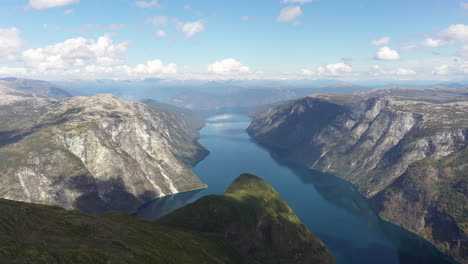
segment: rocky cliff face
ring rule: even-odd
[[[205,187],[191,170],[190,166],[206,155],[206,151],[195,141],[195,133],[189,126],[187,120],[169,112],[152,109],[144,104],[127,102],[110,95],[100,95],[92,97],[75,97],[58,102],[33,95],[16,91],[16,97],[5,97],[4,94],[12,94],[12,89],[0,89],[1,94],[0,117],[2,121],[0,139],[0,198],[36,203],[58,205],[68,208],[77,208],[87,212],[97,213],[110,210],[118,210],[130,213],[137,209],[144,202],[154,198],[176,193]],[[14,125],[2,120],[15,120]]]
[[[248,130],[249,134],[261,144],[271,149],[279,158],[315,169],[330,172],[356,184],[361,192],[368,197],[376,196],[393,184],[402,180],[410,165],[417,161],[427,158],[438,160],[466,149],[468,145],[468,89],[431,89],[427,90],[405,89],[381,89],[373,92],[347,95],[317,95],[308,97],[283,105],[273,107],[257,115]],[[405,214],[388,208],[382,215],[387,219],[399,224],[418,234],[424,234],[398,221]],[[423,224],[427,229],[442,218],[440,215],[429,218],[420,213],[416,220],[432,222]],[[460,235],[448,238],[444,241],[450,244],[449,240],[460,241]],[[423,236],[432,241],[436,241],[435,236]],[[437,225],[437,232],[443,232],[442,225]],[[448,252],[445,248],[436,243],[443,251]],[[433,208],[440,208],[442,202]],[[392,196],[396,202],[398,196]],[[430,207],[421,207],[424,211]],[[392,218],[388,215],[397,215]],[[393,204],[387,201],[387,205]]]

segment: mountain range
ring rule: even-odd
[[[279,159],[333,174],[357,185],[360,192],[371,200],[371,203],[383,219],[399,225],[427,239],[444,252],[464,262],[468,259],[468,240],[467,229],[468,201],[466,165],[466,150],[468,146],[468,88],[450,89],[446,88],[414,89],[387,88],[365,93],[341,94],[322,94],[310,96],[284,104],[275,105],[256,115],[254,120],[248,129],[248,133],[259,143],[269,149]]]

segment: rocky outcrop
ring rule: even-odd
[[[258,142],[270,149],[279,158],[289,162],[301,164],[313,169],[330,172],[357,185],[360,191],[369,198],[378,197],[393,184],[403,181],[410,165],[426,158],[439,160],[468,148],[468,89],[382,89],[371,92],[346,95],[330,94],[310,96],[290,103],[272,107],[257,115],[248,129],[248,133]],[[461,256],[456,246],[442,246],[435,237],[422,235],[428,231],[421,232],[398,220],[404,218],[404,213],[392,210],[392,199],[398,204],[403,203],[397,194],[387,201],[381,214],[385,218],[406,228],[434,242],[439,248],[453,256]],[[444,215],[439,213],[442,202],[432,207],[432,216],[417,214],[417,219],[409,218],[418,223],[423,222],[424,229],[430,227],[436,232],[444,232],[444,225],[436,225],[436,221],[442,221]],[[444,237],[444,243],[460,243],[463,232]],[[461,226],[460,220],[455,220],[455,225]],[[420,209],[431,211],[428,206]],[[416,179],[414,186],[421,184]],[[407,200],[409,207],[413,200]]]
[[[189,127],[188,122],[179,116],[166,111],[158,111],[140,103],[127,102],[110,95],[100,95],[92,97],[75,97],[58,102],[42,98],[34,104],[28,104],[31,94],[17,92],[21,100],[17,98],[5,100],[1,97],[3,102],[7,107],[0,108],[2,124],[5,116],[13,120],[16,116],[18,125],[3,127],[0,139],[0,197],[13,200],[35,203],[57,205],[68,208],[77,208],[87,212],[96,213],[111,210],[117,210],[129,213],[133,212],[143,203],[154,198],[176,193],[205,187],[191,170],[190,166],[206,155],[206,151],[195,141],[196,132]],[[8,89],[2,89],[0,93],[12,92]]]
[[[226,190],[223,195],[214,195],[204,197],[195,202],[162,217],[157,223],[187,230],[205,233],[219,234],[243,255],[252,258],[260,263],[334,263],[333,257],[318,237],[305,227],[289,206],[269,184],[256,176],[249,174],[243,174],[234,181]]]

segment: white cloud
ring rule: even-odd
[[[27,70],[25,68],[11,67],[0,67],[0,75],[5,76],[12,76],[25,75],[27,74]]]
[[[157,8],[161,8],[162,6],[159,2],[158,0],[153,0],[149,1],[138,1],[135,3],[138,7],[143,8],[153,8],[151,7]]]
[[[155,35],[160,38],[166,37],[167,35],[167,33],[163,30],[160,30],[156,31]]]
[[[109,36],[101,36],[97,40],[87,39],[81,37],[77,38],[69,39],[63,42],[41,48],[27,50],[23,52],[23,60],[26,67],[43,72],[52,69],[69,69],[77,67],[82,67],[89,64],[106,65],[104,66],[120,63],[127,50],[130,43],[124,42],[115,45]]]
[[[66,15],[69,15],[74,13],[74,10],[72,9],[68,9],[64,11],[65,16]]]
[[[449,65],[442,65],[434,68],[432,72],[433,75],[447,75],[453,72],[456,69],[453,66]]]
[[[234,59],[230,58],[221,61],[217,61],[208,66],[208,72],[220,75],[235,75],[246,74],[250,73],[250,68],[241,64],[240,62]]]
[[[439,39],[428,38],[423,41],[422,45],[432,47],[438,47],[443,46],[449,44],[446,41]]]
[[[302,75],[313,76],[333,76],[346,75],[352,73],[353,71],[352,67],[348,64],[341,62],[333,64],[328,64],[324,66],[320,66],[315,69],[317,70],[302,69],[301,72]]]
[[[390,74],[399,76],[403,76],[416,75],[416,72],[414,70],[403,68],[399,68],[392,70],[388,72]]]
[[[170,63],[166,65],[160,60],[153,60],[149,61],[145,64],[140,64],[138,65],[132,70],[134,74],[138,75],[147,76],[163,75],[172,74],[176,74],[178,71],[178,67],[175,63]]]
[[[468,43],[468,25],[460,24],[453,24],[444,30],[436,34],[432,37],[426,39],[422,44],[426,46],[434,47],[438,47],[452,44],[463,43]]]
[[[379,70],[380,68],[380,66],[378,65],[372,65],[371,68],[375,70]]]
[[[194,36],[199,33],[203,32],[205,30],[204,26],[204,22],[202,20],[198,20],[198,21],[182,23],[179,24],[178,30],[183,33],[184,33],[187,38],[190,38]]]
[[[463,46],[459,49],[458,54],[459,56],[468,58],[468,45],[465,45]]]
[[[59,7],[65,6],[78,3],[81,1],[79,0],[30,0],[28,6],[32,8],[42,10],[40,9],[45,9]]]
[[[5,57],[9,60],[15,60],[18,54],[21,53],[23,46],[23,41],[20,37],[21,31],[13,26],[12,28],[0,28],[0,57]]]
[[[372,45],[376,46],[380,46],[387,45],[390,43],[391,39],[390,37],[382,37],[382,38],[375,40],[371,41]]]
[[[277,21],[282,22],[286,22],[294,20],[302,16],[303,14],[302,10],[300,6],[289,6],[282,9],[281,10],[279,16],[277,17]]]
[[[248,21],[252,20],[252,17],[248,16],[243,16],[242,15],[241,20]]]
[[[146,22],[152,23],[155,27],[163,26],[167,25],[168,21],[168,17],[166,16],[155,16],[146,20],[148,21]]]
[[[398,51],[390,49],[389,47],[385,46],[381,48],[380,48],[378,52],[376,54],[374,58],[378,60],[399,60],[400,58]]]
[[[312,2],[315,0],[282,0],[283,3],[294,3],[303,4]]]

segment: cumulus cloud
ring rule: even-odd
[[[422,45],[430,47],[438,47],[443,46],[448,44],[448,42],[444,40],[440,39],[428,38],[423,41]]]
[[[432,72],[433,75],[447,75],[451,73],[455,70],[455,67],[454,67],[450,65],[442,65],[434,68]]]
[[[170,63],[166,65],[160,60],[151,60],[144,64],[140,64],[136,66],[133,70],[134,73],[138,75],[148,76],[152,76],[160,74],[164,75],[171,74],[175,74],[178,72],[178,68],[176,64],[174,63]]]
[[[25,68],[13,67],[0,67],[0,75],[7,76],[12,76],[25,75],[27,74],[27,70]]]
[[[390,37],[382,37],[382,38],[375,40],[371,41],[372,45],[376,46],[380,46],[387,45],[390,43],[391,39]]]
[[[69,39],[63,42],[41,48],[33,49],[29,49],[23,52],[23,60],[26,67],[42,71],[46,71],[50,69],[67,69],[75,67],[80,67],[94,63],[98,65],[112,65],[121,62],[122,57],[126,52],[130,42],[125,42],[114,44],[112,40],[109,36],[101,36],[97,40],[91,39],[86,39],[81,37],[77,38]]]
[[[146,20],[148,21],[146,22],[152,23],[155,27],[163,26],[167,25],[168,21],[169,20],[167,16],[155,16]]]
[[[0,57],[5,57],[9,60],[14,60],[18,57],[16,56],[21,53],[23,46],[23,41],[20,37],[21,31],[13,26],[12,28],[0,28]]]
[[[182,23],[179,24],[178,29],[181,32],[188,38],[190,38],[204,31],[205,30],[204,23],[202,20],[198,20],[198,21]]]
[[[143,8],[161,8],[162,6],[159,2],[158,0],[152,0],[150,1],[138,1],[135,3],[138,7]]]
[[[296,4],[294,3],[303,4],[312,2],[315,0],[282,0],[283,3],[289,3]]]
[[[463,43],[468,43],[468,25],[460,24],[453,24],[444,30],[425,40],[422,45],[433,47],[438,47],[452,44]]]
[[[250,73],[250,68],[241,64],[240,62],[232,58],[228,58],[220,61],[216,61],[210,65],[208,67],[208,72],[220,75],[237,75],[246,74]]]
[[[398,51],[392,49],[386,46],[385,46],[381,48],[380,48],[378,52],[376,54],[374,58],[378,60],[399,60],[400,58]]]
[[[166,37],[167,35],[167,33],[163,30],[160,30],[156,31],[155,35],[160,38]]]
[[[328,64],[324,66],[320,66],[315,69],[315,70],[304,69],[300,70],[302,75],[311,76],[337,76],[349,74],[353,72],[352,66],[343,62],[339,62],[339,63],[332,64]]]
[[[68,9],[64,11],[65,16],[66,15],[69,15],[74,13],[74,10],[72,9]]]
[[[403,76],[416,75],[416,72],[413,70],[405,68],[399,68],[392,70],[387,73],[389,74],[399,76]]]
[[[302,16],[303,14],[302,10],[300,6],[289,6],[282,8],[278,17],[277,16],[277,21],[281,22],[285,22],[292,21]]]
[[[39,9],[39,10],[52,8],[65,6],[78,3],[81,1],[79,0],[30,0],[28,6],[35,9]]]

